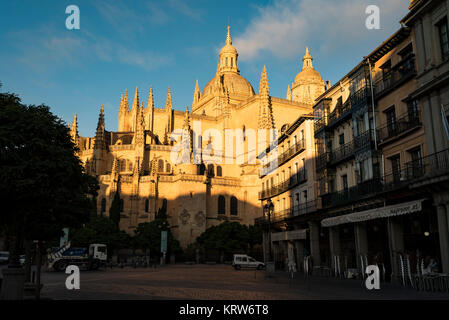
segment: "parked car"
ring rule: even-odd
[[[257,261],[253,258],[247,255],[243,254],[234,254],[233,259],[232,265],[236,270],[240,270],[242,268],[255,268],[259,270],[264,268],[265,266],[264,262]]]
[[[9,252],[5,251],[0,251],[0,264],[8,264],[9,262]]]

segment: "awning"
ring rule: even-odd
[[[277,241],[300,240],[302,240],[306,239],[307,235],[307,229],[300,229],[296,230],[288,231],[272,233],[271,236],[271,240],[272,242]]]
[[[422,202],[426,199],[420,199],[422,200],[417,200],[398,204],[364,211],[353,213],[335,217],[323,219],[321,222],[321,226],[326,227],[330,227],[348,223],[355,223],[375,219],[396,216],[418,212],[422,210]]]

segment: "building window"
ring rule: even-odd
[[[221,166],[217,166],[217,176],[221,177],[222,175],[222,167]]]
[[[158,172],[163,172],[164,170],[164,162],[161,158],[159,161],[158,159]]]
[[[149,213],[147,212],[149,212],[149,201],[147,198],[145,201],[145,212]]]
[[[103,215],[103,214],[106,210],[106,199],[104,198],[102,198],[101,203],[101,215]]]
[[[204,175],[204,174],[206,170],[205,164],[203,163],[202,163],[198,165],[198,174],[200,175]]]
[[[446,17],[440,21],[437,26],[439,35],[440,45],[442,57],[443,61],[449,58],[449,33],[448,26],[447,17]]]
[[[342,145],[344,145],[345,141],[344,137],[344,133],[342,134],[340,134],[339,137],[339,143],[340,147]]]
[[[230,214],[233,215],[237,215],[238,213],[238,202],[236,197],[232,196],[230,200]]]
[[[342,175],[342,189],[346,192],[348,189],[348,179],[347,175]]]
[[[133,165],[131,161],[129,161],[128,166],[128,171],[132,171],[133,169]]]
[[[395,107],[393,106],[384,111],[386,117],[387,123],[388,136],[392,136],[395,134],[396,128],[396,118]]]
[[[120,199],[120,212],[124,212],[124,200],[122,199]]]
[[[396,155],[389,158],[392,170],[392,175],[393,181],[400,181],[401,166],[400,161],[400,155]]]
[[[166,170],[169,174],[171,171],[171,167],[170,163],[167,163],[166,166]]]
[[[214,176],[214,168],[213,164],[208,164],[207,168],[208,172],[208,175],[212,177]]]
[[[223,214],[224,216],[225,212],[225,197],[221,195],[218,198],[218,214]]]
[[[412,121],[418,121],[419,119],[419,104],[417,99],[413,99],[415,100],[410,101],[407,105],[409,120]]]

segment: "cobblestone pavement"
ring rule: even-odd
[[[43,272],[42,279],[44,286],[42,293],[42,298],[46,299],[186,299],[243,300],[250,299],[257,300],[274,299],[278,300],[293,299],[297,300],[320,299],[449,299],[449,294],[445,293],[419,292],[413,289],[387,284],[381,284],[381,289],[369,291],[363,288],[361,281],[314,277],[307,283],[301,274],[297,274],[295,279],[289,280],[286,274],[279,272],[272,278],[265,278],[265,271],[245,270],[236,271],[229,265],[180,265],[161,266],[155,269],[149,268],[118,268],[96,271],[81,271],[80,290],[67,290],[65,286],[66,274],[51,271]]]

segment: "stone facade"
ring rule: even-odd
[[[72,137],[79,147],[79,156],[89,173],[98,177],[100,188],[98,199],[98,213],[107,216],[115,192],[119,191],[123,204],[120,228],[130,233],[141,223],[153,220],[164,199],[167,199],[167,209],[172,232],[184,248],[209,227],[226,220],[237,221],[244,224],[253,224],[255,218],[262,215],[258,194],[259,188],[259,161],[252,161],[256,146],[252,137],[257,136],[257,130],[280,129],[290,123],[292,118],[312,113],[311,101],[324,89],[324,83],[313,82],[314,87],[303,100],[301,94],[290,100],[270,96],[266,67],[262,70],[258,93],[240,73],[237,62],[238,54],[232,43],[229,27],[225,45],[221,50],[215,75],[200,92],[197,80],[191,111],[187,107],[185,112],[173,109],[172,92],[168,89],[165,108],[155,107],[151,86],[145,105],[136,87],[132,104],[130,109],[127,90],[120,100],[118,132],[107,131],[103,106],[101,110],[95,137],[82,137],[78,135],[76,115],[71,126]],[[239,131],[230,154],[216,145],[226,146],[225,133],[228,129]],[[172,155],[187,149],[187,162],[176,163]],[[170,139],[171,133],[177,130],[184,130],[176,142]],[[305,58],[306,69],[313,69],[310,55],[307,50]],[[198,152],[212,147],[214,159]],[[239,140],[243,143],[243,151],[236,147]],[[301,82],[301,86],[307,86],[305,77]],[[216,157],[224,151],[224,156]],[[216,130],[222,134],[217,137]]]

